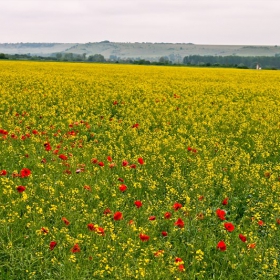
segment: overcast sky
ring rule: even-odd
[[[106,40],[117,42],[161,42],[207,44],[254,45],[280,45],[280,0],[0,0],[0,43],[10,42],[47,42],[78,43],[95,42]]]

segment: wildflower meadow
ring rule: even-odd
[[[221,69],[68,63],[1,61],[0,70],[0,279],[235,279],[280,279],[280,274],[280,76],[279,71],[268,71]]]

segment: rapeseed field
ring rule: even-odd
[[[51,63],[2,61],[0,65],[0,254],[0,279],[242,279],[280,279],[280,239],[280,73],[276,71],[111,65],[72,63]]]

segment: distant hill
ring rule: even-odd
[[[231,55],[240,56],[280,56],[280,46],[270,46],[226,45],[200,45],[189,43],[141,43],[137,42],[133,43],[122,43],[118,42],[102,41],[103,42],[87,43],[84,44],[72,43],[8,43],[0,44],[0,53],[11,54],[25,54],[41,56],[55,56],[60,53],[62,54],[69,53],[83,55],[87,57],[96,54],[102,54],[107,60],[128,59],[147,59],[151,61],[158,61],[160,57],[166,57],[171,61],[181,63],[185,56],[194,55],[198,55],[227,56]]]

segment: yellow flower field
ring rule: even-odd
[[[0,279],[280,279],[280,241],[280,71],[268,71],[221,69],[68,63],[54,63],[1,61],[0,66],[0,247]]]

